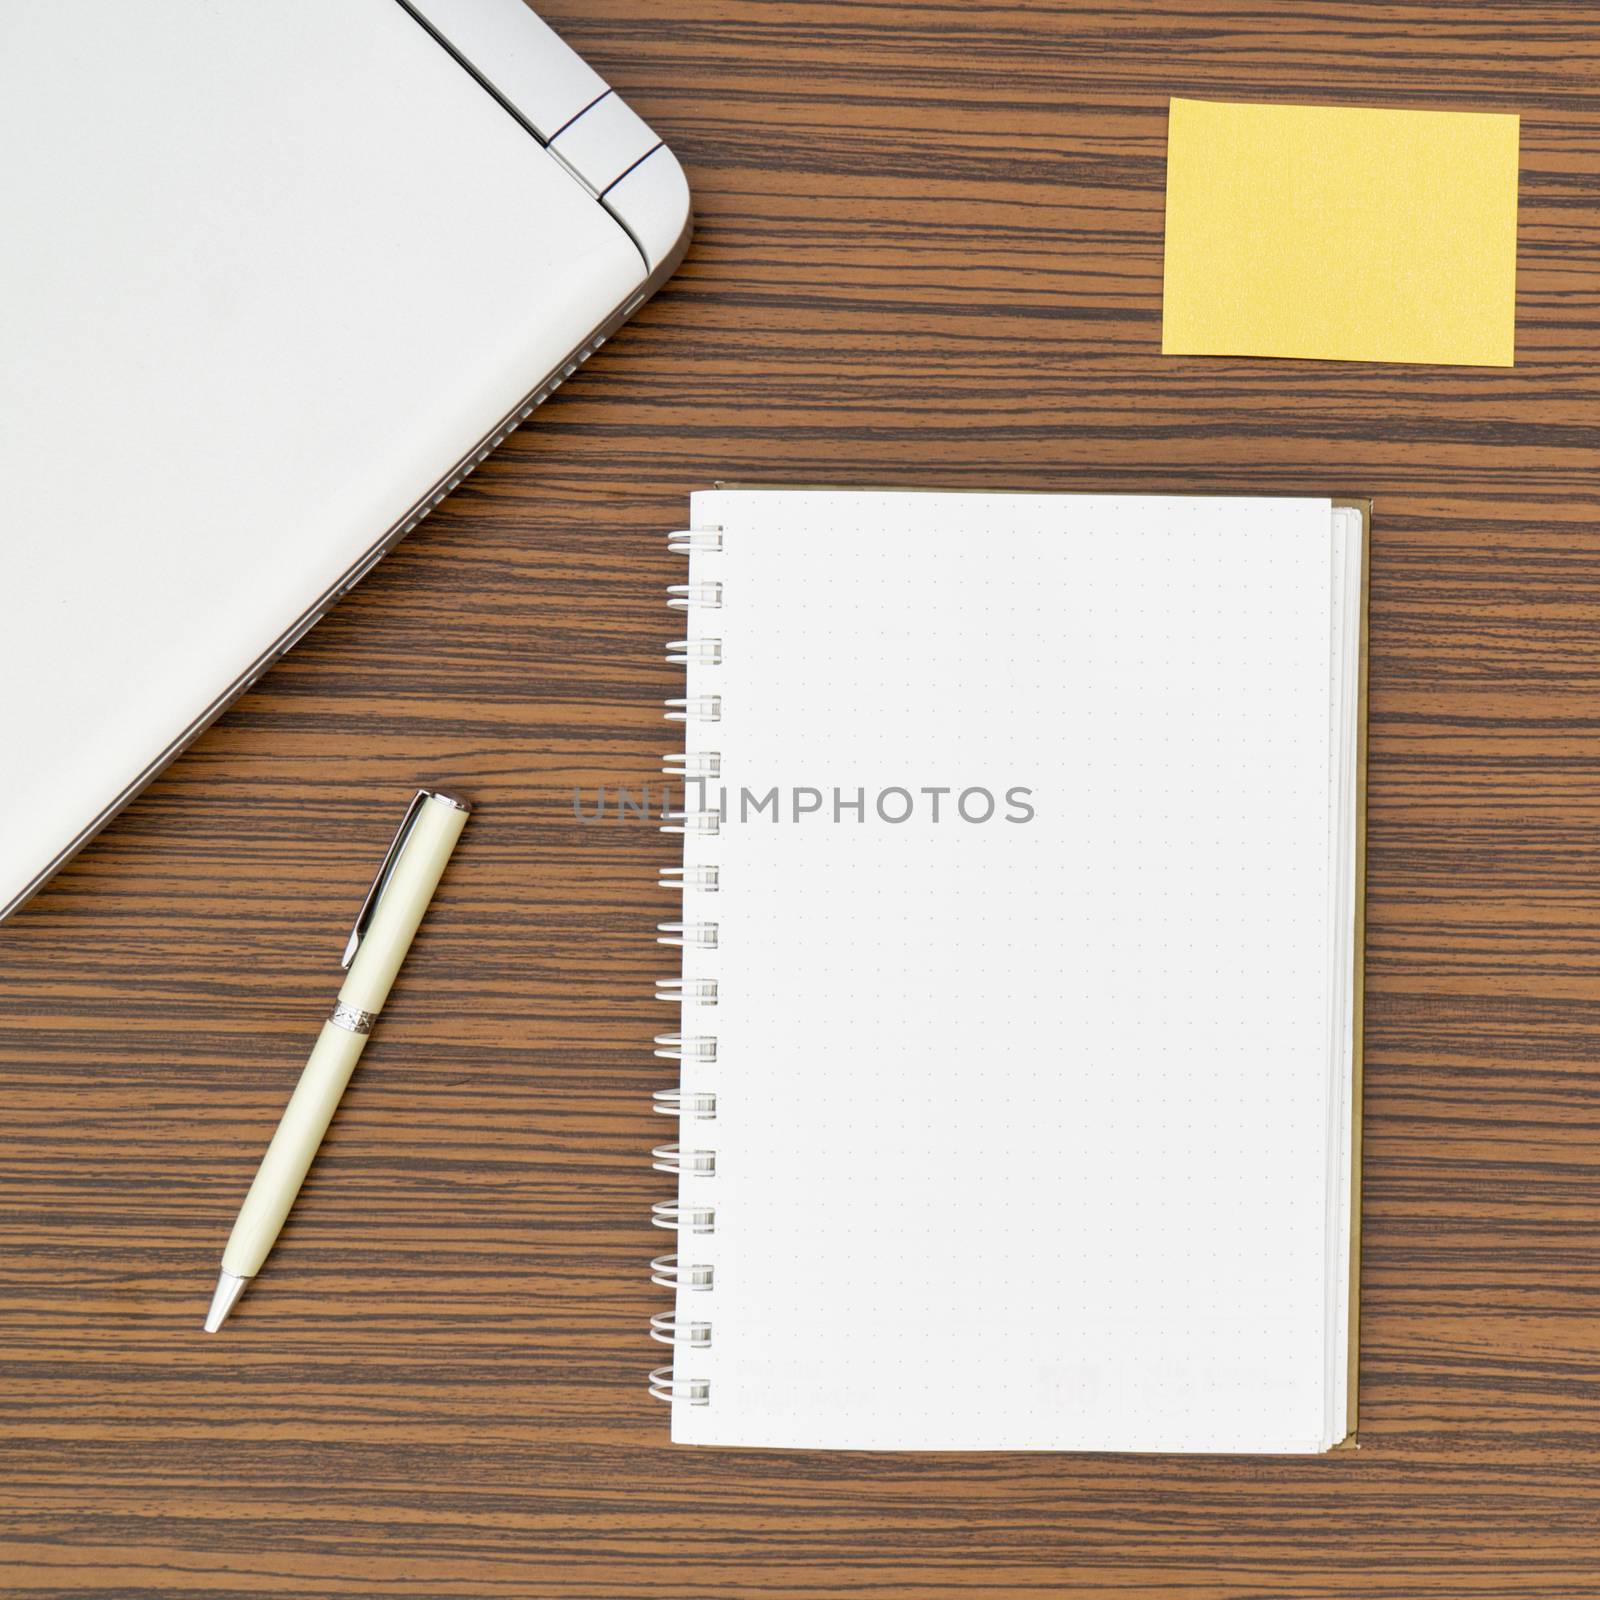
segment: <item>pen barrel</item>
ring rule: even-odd
[[[342,1004],[374,1015],[381,1010],[469,815],[461,805],[445,799],[429,798],[420,808],[396,860],[338,995]]]
[[[243,1277],[254,1277],[272,1248],[366,1044],[366,1034],[353,1032],[330,1021],[324,1025],[239,1213],[222,1258],[223,1271]]]

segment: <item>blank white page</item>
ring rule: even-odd
[[[683,976],[717,980],[717,1004],[684,1006],[682,1033],[699,1040],[683,1091],[716,1096],[714,1120],[684,1119],[681,1142],[716,1170],[680,1179],[680,1203],[714,1208],[714,1232],[678,1237],[679,1264],[710,1267],[710,1289],[678,1288],[674,1366],[681,1398],[672,1405],[673,1439],[705,1444],[876,1448],[1313,1451],[1344,1434],[1328,1369],[1341,1222],[1329,1167],[1346,1090],[1329,1053],[1339,1014],[1330,888],[1337,740],[1331,736],[1333,519],[1329,500],[725,491],[694,496],[692,527],[722,530],[722,548],[691,557],[690,760],[721,759],[705,805],[727,809],[716,833],[686,834],[686,867],[716,867],[716,887],[686,892],[684,923],[717,929],[714,949],[688,935]]]

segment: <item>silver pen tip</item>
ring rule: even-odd
[[[204,1325],[204,1332],[213,1333],[219,1330],[250,1281],[248,1277],[236,1275],[221,1271]]]

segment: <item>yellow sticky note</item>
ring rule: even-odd
[[[1169,117],[1162,352],[1502,366],[1514,365],[1516,226],[1519,118],[1514,115],[1171,100]]]

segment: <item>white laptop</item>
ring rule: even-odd
[[[8,0],[0,9],[0,306],[0,919],[9,914],[351,586],[666,278],[688,243],[688,192],[678,163],[647,125],[519,0],[273,0],[272,4],[197,5],[184,0]]]

